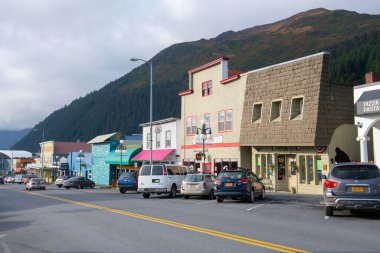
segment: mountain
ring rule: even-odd
[[[0,149],[5,150],[10,149],[14,144],[25,136],[32,130],[30,129],[26,129],[17,131],[0,130]]]
[[[380,15],[359,14],[351,11],[339,10],[313,9],[274,23],[255,27],[236,32],[230,31],[221,34],[215,38],[175,44],[161,51],[151,59],[153,63],[153,116],[154,120],[170,117],[180,117],[180,99],[177,93],[188,88],[188,78],[187,71],[203,64],[224,56],[230,58],[229,66],[231,70],[239,70],[243,72],[297,58],[323,51],[330,51],[332,56],[331,71],[331,79],[347,83],[362,83],[364,74],[369,71],[380,71]],[[45,140],[73,141],[80,140],[87,141],[98,135],[118,131],[129,134],[142,131],[138,125],[149,121],[149,64],[146,63],[100,89],[75,100],[70,104],[54,112],[34,127],[38,129],[45,129]],[[38,133],[32,132],[14,145],[14,148],[37,151],[40,138]]]

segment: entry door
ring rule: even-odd
[[[293,187],[296,192],[298,191],[297,180],[297,171],[293,169],[293,170],[292,171],[292,166],[294,169],[294,167],[296,164],[296,157],[294,156],[287,156],[287,164],[289,179],[289,189],[290,191]]]
[[[276,190],[279,191],[289,191],[288,180],[288,171],[287,160],[285,155],[278,155],[277,158],[277,175]]]

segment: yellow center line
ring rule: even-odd
[[[275,251],[291,253],[292,252],[309,253],[311,252],[291,247],[273,243],[258,240],[251,238],[209,229],[190,225],[159,218],[139,214],[107,207],[78,201],[42,194],[31,192],[27,192],[15,189],[12,189],[20,192],[38,196],[52,199],[64,202],[91,208],[118,214],[152,222],[163,224],[169,226],[191,231],[212,236],[242,243]]]

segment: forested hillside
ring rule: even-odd
[[[322,9],[316,9],[301,13],[284,20],[275,23],[251,28],[237,32],[229,31],[209,40],[202,39],[198,41],[177,44],[164,49],[151,59],[154,67],[154,86],[153,90],[154,102],[153,116],[155,120],[170,117],[180,117],[180,103],[179,92],[187,89],[188,81],[187,71],[203,64],[224,56],[230,57],[229,68],[233,70],[247,71],[324,51],[330,51],[332,63],[331,68],[331,79],[351,84],[361,84],[365,73],[369,71],[380,71],[380,15],[360,14],[343,10],[333,11]],[[138,125],[149,121],[149,64],[145,64],[100,89],[75,100],[70,104],[54,112],[35,127],[45,130],[45,139],[61,141],[87,141],[98,135],[118,131],[129,134],[141,132]],[[34,151],[38,150],[38,144],[41,135],[36,132],[32,132],[16,144],[13,148]]]

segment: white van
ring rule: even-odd
[[[138,184],[138,192],[142,192],[144,198],[149,198],[151,194],[158,194],[167,193],[171,197],[175,197],[180,190],[181,185],[184,178],[187,173],[187,167],[185,166],[164,164],[156,164],[152,165],[143,165],[139,171]]]

